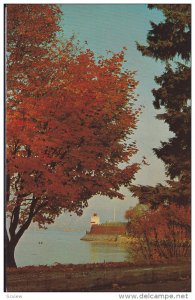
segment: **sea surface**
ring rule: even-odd
[[[85,241],[81,241],[80,238],[84,236],[86,232],[66,232],[62,230],[53,230],[55,231],[47,230],[33,230],[25,233],[19,242],[16,248],[15,256],[16,262],[18,267],[30,265],[52,265],[57,263],[66,264],[96,263],[101,262],[113,262],[130,261],[130,255],[128,251],[125,247],[121,245],[107,244],[94,243]]]

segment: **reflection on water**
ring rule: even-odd
[[[92,242],[91,244],[90,242],[90,247],[91,257],[90,262],[95,262],[114,261],[112,262],[122,261],[126,260],[128,255],[126,248],[123,247],[115,244],[96,243]]]
[[[15,256],[16,260],[18,266],[33,265],[50,265],[56,263],[68,264],[71,263],[75,264],[84,263],[111,262],[117,262],[129,260],[129,253],[126,248],[118,245],[102,243],[104,244],[82,241],[80,239],[84,234],[84,232],[69,232],[57,231],[45,230],[47,231],[39,230],[36,231],[29,231],[24,235],[16,248],[16,252]]]

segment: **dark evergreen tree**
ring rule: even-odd
[[[132,186],[130,188],[134,195],[138,197],[141,203],[150,202],[154,208],[161,203],[175,202],[179,205],[189,205],[191,200],[191,100],[191,69],[190,65],[191,49],[191,5],[187,4],[164,4],[160,5],[156,4],[147,6],[151,9],[157,9],[162,11],[164,15],[164,20],[158,24],[151,22],[151,29],[148,34],[146,47],[137,43],[138,50],[142,52],[142,55],[151,57],[164,62],[166,67],[164,72],[160,77],[155,77],[155,82],[161,87],[152,90],[154,97],[154,106],[157,110],[163,108],[164,113],[157,114],[157,118],[168,124],[170,130],[175,135],[166,142],[161,142],[161,147],[157,149],[153,149],[156,156],[164,162],[165,166],[166,174],[168,178],[166,186],[159,184],[155,187],[147,186]]]

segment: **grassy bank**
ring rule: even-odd
[[[72,265],[39,266],[26,267],[15,269],[8,269],[6,279],[7,291],[12,292],[67,292],[71,291],[75,292],[90,291],[138,291],[142,292],[147,291],[156,292],[160,291],[173,292],[187,292],[191,290],[190,281],[191,267],[189,263],[154,265],[135,265],[127,262],[121,263],[102,263],[94,264]]]

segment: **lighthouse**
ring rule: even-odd
[[[91,217],[91,223],[90,221],[91,225],[99,225],[100,223],[100,219],[98,215],[96,214],[98,213],[94,213]]]

